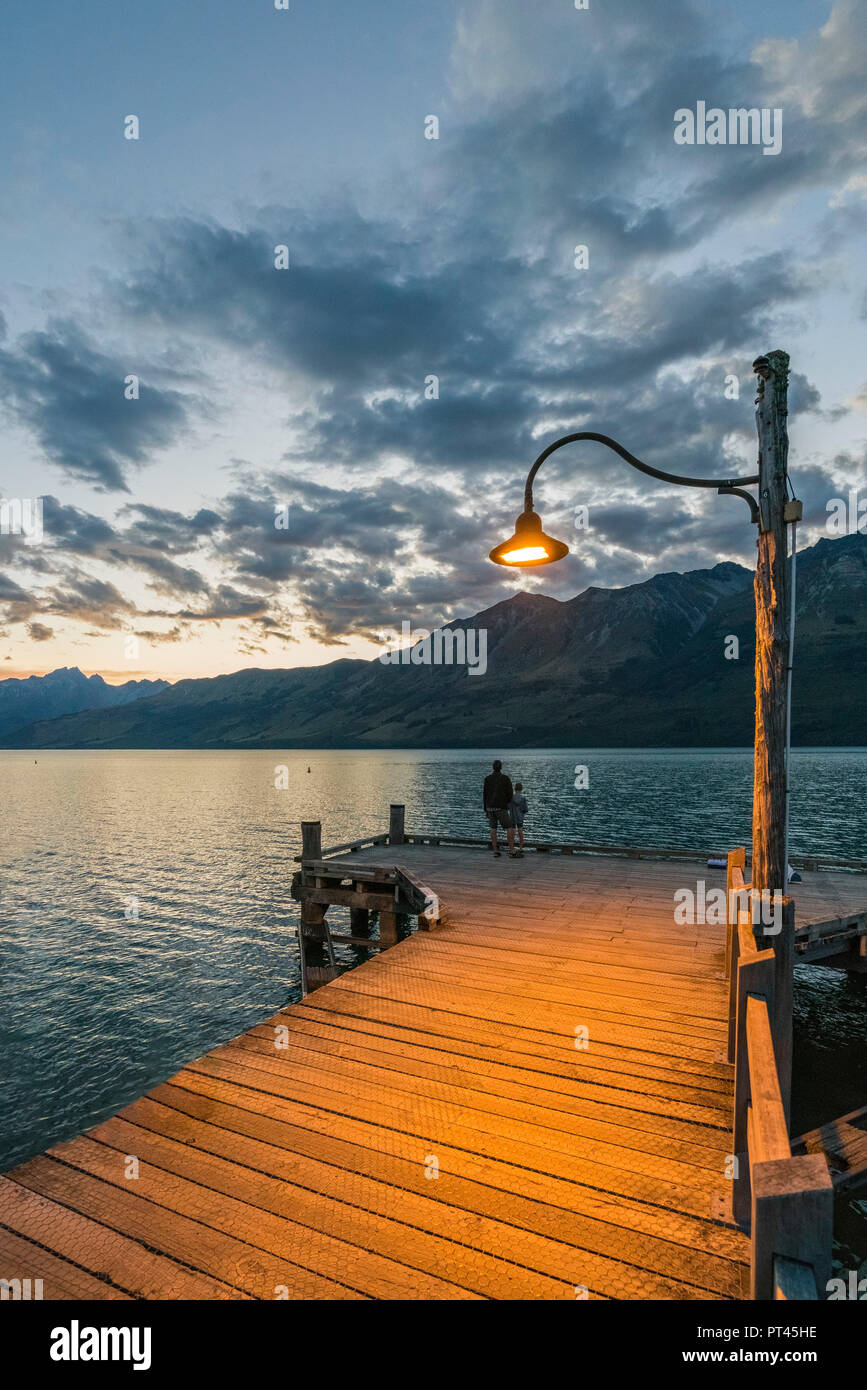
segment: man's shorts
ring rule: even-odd
[[[487,808],[486,812],[489,822],[490,827],[495,829],[498,824],[504,830],[510,828],[512,823],[510,813],[508,808]]]

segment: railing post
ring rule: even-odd
[[[393,911],[379,911],[379,939],[383,950],[397,943],[397,914]]]
[[[725,977],[728,981],[728,1062],[735,1062],[735,1018],[738,1011],[738,966],[739,944],[738,926],[739,918],[738,900],[735,889],[735,870],[738,870],[738,889],[743,883],[743,868],[746,864],[746,849],[742,847],[738,849],[729,849],[725,872]]]
[[[781,931],[771,939],[775,959],[774,1010],[772,1017],[774,1044],[781,1095],[788,1127],[790,1119],[793,1040],[793,985],[795,914],[794,901],[787,897],[782,900]]]
[[[370,934],[370,913],[368,908],[352,907],[349,909],[350,927],[350,931],[352,935],[360,937],[368,937]]]
[[[390,809],[389,838],[389,845],[404,844],[405,805],[400,804],[391,804]]]
[[[321,850],[322,846],[320,821],[301,821],[302,845],[302,863],[306,860],[316,860],[321,858]]]
[[[733,953],[736,959],[737,925],[738,916],[736,908],[733,908],[733,886],[734,871],[737,867],[743,872],[745,865],[745,847],[740,847],[728,852],[727,859],[726,887],[727,923],[726,952],[726,978],[730,979],[733,973],[732,962]]]
[[[825,1156],[816,1154],[755,1164],[753,1175],[751,1213],[752,1248],[751,1271],[751,1299],[770,1300],[775,1298],[774,1260],[782,1258],[797,1261],[812,1268],[819,1300],[825,1297],[832,1264],[833,1216],[833,1186]]]
[[[736,1223],[746,1225],[750,1215],[751,1192],[748,1135],[749,1111],[751,1095],[747,1033],[747,1005],[750,994],[767,1000],[769,1017],[773,1010],[774,958],[773,951],[769,949],[759,952],[751,951],[752,927],[745,923],[739,923],[740,955],[737,971],[737,993],[733,1143],[732,1150],[738,1165],[733,1191],[733,1216]]]
[[[740,943],[740,936],[737,921],[731,930],[730,957],[729,1000],[728,1035],[728,1062],[735,1064],[737,1050],[737,1020],[738,974]]]
[[[305,887],[309,887],[309,872],[305,873],[306,864],[321,858],[321,821],[302,821],[301,826],[302,840],[301,863],[299,948],[300,954],[302,995],[306,996],[311,984],[315,987],[335,977],[336,965],[326,917],[327,907],[320,903],[311,902],[305,895]]]

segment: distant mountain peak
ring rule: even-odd
[[[108,710],[163,691],[169,683],[162,680],[132,679],[120,685],[110,685],[98,672],[88,677],[77,666],[57,668],[43,676],[0,679],[0,739],[6,739],[32,722],[51,720],[96,709]]]

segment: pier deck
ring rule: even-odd
[[[672,905],[675,888],[725,879],[697,864],[542,854],[496,859],[484,849],[410,844],[361,850],[352,864],[403,864],[441,895],[444,917],[436,930],[415,934],[183,1069],[107,1122],[0,1177],[0,1249],[5,1267],[44,1281],[44,1297],[187,1299],[723,1299],[749,1296],[749,1237],[733,1225],[725,1161],[732,1148],[733,1067],[726,1061],[729,991],[724,975],[725,926],[674,926]],[[807,873],[795,888],[801,922],[843,914],[867,903],[865,876]]]

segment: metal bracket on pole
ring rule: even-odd
[[[729,485],[720,485],[717,490],[719,494],[739,496],[747,502],[750,508],[751,514],[751,521],[755,524],[759,524],[760,520],[759,508],[755,498],[751,494],[744,489]]]

